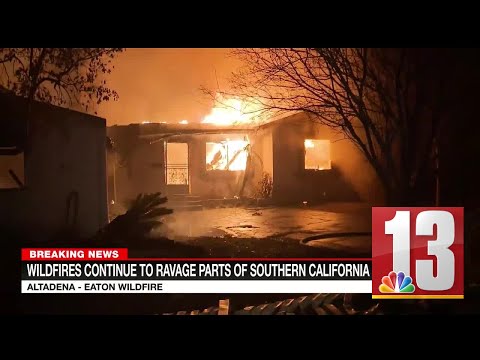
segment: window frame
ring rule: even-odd
[[[225,146],[226,152],[226,161],[228,165],[229,159],[229,146],[228,142],[232,140],[224,140],[220,141],[206,141],[205,144],[205,170],[207,174],[219,172],[218,173],[226,174],[229,173],[246,172],[246,169],[238,170],[230,170],[229,168],[223,169],[208,169],[207,164],[208,166],[207,159],[207,148],[208,144],[212,144],[217,145],[221,144]],[[238,141],[242,141],[245,142],[245,146],[246,146],[250,145],[250,142],[245,140],[238,140]],[[236,139],[232,141],[237,141]]]
[[[305,138],[303,141],[304,156],[303,157],[303,170],[307,172],[312,172],[331,171],[333,168],[333,164],[331,158],[331,140],[329,139],[309,138]],[[307,149],[306,142],[308,141],[314,141],[312,142],[319,141],[328,142],[329,162],[329,166],[330,167],[321,169],[313,168],[306,168],[307,164],[306,158],[307,156]]]
[[[14,146],[15,147],[0,147],[0,160],[2,156],[11,156],[22,155],[23,179],[20,179],[16,173],[12,169],[8,169],[8,173],[12,179],[14,183],[18,184],[18,187],[12,187],[8,188],[4,187],[0,187],[0,191],[4,192],[11,191],[20,191],[26,189],[27,185],[26,184],[26,163],[25,152],[24,150]]]

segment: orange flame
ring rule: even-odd
[[[304,141],[305,149],[305,169],[322,170],[331,169],[330,146],[330,140],[319,140],[307,139]]]
[[[258,122],[255,118],[256,112],[258,112],[258,107],[255,107],[253,103],[248,103],[235,98],[223,98],[221,95],[217,94],[214,107],[208,115],[203,118],[202,123],[212,124],[222,126],[229,126],[239,124],[254,124]]]
[[[306,139],[304,143],[306,149],[307,148],[314,148],[315,146],[314,142],[312,141],[314,140]]]
[[[238,171],[242,171],[246,169],[248,154],[247,148],[249,144],[249,141],[243,140],[227,140],[219,143],[214,143],[210,142],[206,144],[207,148],[207,153],[206,160],[207,170],[219,170]]]

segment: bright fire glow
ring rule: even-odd
[[[143,121],[142,124],[148,124],[151,122],[149,121]]]
[[[179,121],[179,124],[188,124],[189,123],[188,120],[183,120]]]
[[[251,103],[242,102],[241,100],[233,98],[226,99],[217,93],[217,96],[214,107],[208,115],[203,118],[202,123],[206,123],[221,126],[227,126],[239,124],[255,124],[259,121],[254,118],[258,109]]]
[[[307,139],[305,141],[305,148],[314,148],[315,146],[313,140]]]
[[[238,171],[242,171],[246,169],[248,154],[248,148],[249,142],[244,140],[227,140],[219,143],[207,142],[206,145],[206,162],[207,170],[219,170]]]
[[[331,169],[330,144],[330,140],[318,140],[306,139],[304,143],[305,149],[305,169],[322,170]]]

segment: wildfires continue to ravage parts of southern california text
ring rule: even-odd
[[[281,277],[370,277],[370,272],[368,264],[336,263],[312,263],[308,264],[300,263],[246,263],[233,265],[229,263],[216,264],[202,263],[165,264],[161,263],[152,264],[146,263],[97,263],[49,264],[37,263],[27,265],[28,276],[35,277],[85,277],[89,278],[104,277],[123,277],[127,278],[144,277],[153,277],[157,278],[168,277],[188,278],[203,277],[242,277],[246,276],[251,278],[262,277],[270,278]]]

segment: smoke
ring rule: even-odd
[[[119,93],[121,99],[100,104],[98,110],[98,115],[107,118],[107,125],[124,125],[132,123],[140,123],[144,121],[158,122],[165,121],[175,123],[185,119],[191,122],[199,122],[211,111],[213,102],[198,90],[203,86],[214,89],[219,87],[225,89],[228,75],[239,67],[239,61],[228,56],[230,49],[206,49],[128,49],[115,58],[114,69],[107,79],[109,86]]]
[[[211,222],[206,221],[204,211],[178,211],[164,218],[165,223],[155,230],[154,236],[163,236],[175,240],[183,239],[193,237],[224,237],[227,233],[213,226]]]

